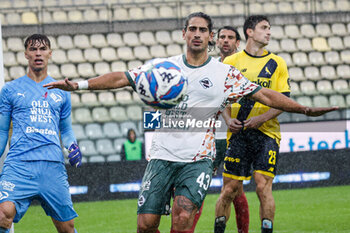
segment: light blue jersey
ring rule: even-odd
[[[41,82],[37,83],[26,75],[6,84],[1,91],[0,98],[0,114],[11,118],[13,123],[13,130],[9,153],[8,151],[6,162],[13,160],[20,160],[24,161],[41,160],[62,162],[64,161],[58,133],[60,120],[70,117],[71,107],[70,93],[57,89],[48,90],[47,88],[43,88],[44,84],[55,81],[52,77],[48,76]]]

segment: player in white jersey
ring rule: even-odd
[[[0,233],[9,232],[12,222],[17,223],[23,216],[34,199],[38,200],[48,216],[50,216],[58,232],[65,233],[77,232],[74,228],[74,219],[77,215],[73,208],[60,140],[60,135],[63,145],[70,151],[69,158],[71,165],[77,167],[81,165],[81,154],[72,130],[70,114],[71,110],[70,93],[60,90],[49,90],[43,87],[44,84],[55,81],[52,77],[48,76],[47,71],[48,61],[52,53],[49,40],[45,35],[35,34],[27,38],[24,45],[25,49],[25,56],[28,61],[28,74],[6,84],[1,91],[0,98],[0,156],[6,147],[11,120],[13,127],[10,148],[0,178]]]
[[[144,175],[138,202],[138,233],[156,232],[160,222],[161,215],[171,192],[175,189],[175,193],[172,211],[172,233],[185,233],[190,232],[195,214],[205,198],[212,176],[212,159],[215,155],[214,135],[215,131],[214,125],[210,124],[204,129],[196,129],[192,128],[187,132],[160,132],[156,134],[152,144],[151,158]],[[276,92],[262,88],[246,79],[236,68],[221,63],[208,55],[208,44],[213,41],[212,21],[209,16],[201,12],[191,13],[187,18],[183,32],[183,37],[187,44],[187,50],[185,55],[172,57],[171,60],[177,62],[188,79],[188,86],[187,97],[179,105],[187,104],[186,113],[195,113],[195,109],[202,109],[199,115],[203,119],[215,119],[228,103],[237,101],[245,96],[261,102],[269,106],[290,112],[294,112],[317,116],[337,108],[310,108],[303,106]],[[73,82],[67,79],[44,85],[50,88],[58,88],[70,91],[81,89],[89,89],[94,90],[119,88],[130,85],[135,88],[135,78],[143,67],[125,72],[112,72],[87,81]]]

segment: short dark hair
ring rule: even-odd
[[[230,30],[234,32],[235,32],[236,36],[236,40],[241,40],[241,37],[238,31],[235,27],[229,26],[222,26],[224,27],[220,27],[218,30],[217,34],[217,38],[219,38],[221,30]]]
[[[30,36],[25,40],[24,46],[26,50],[27,49],[29,45],[33,45],[38,42],[43,44],[47,46],[51,49],[51,45],[50,41],[46,35],[40,34],[34,34]]]
[[[210,16],[202,12],[196,12],[192,13],[186,17],[184,28],[184,31],[186,31],[189,23],[189,20],[195,17],[199,17],[205,19],[207,21],[209,33],[211,33],[213,30],[213,22]],[[209,41],[208,46],[209,47],[209,51],[213,50],[215,46],[215,42],[213,41]]]
[[[262,21],[267,21],[270,25],[270,22],[267,16],[263,15],[251,15],[245,20],[243,28],[244,32],[244,35],[247,41],[248,37],[246,30],[247,32],[247,29],[255,29],[256,25]]]

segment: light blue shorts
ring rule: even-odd
[[[72,219],[78,216],[73,207],[73,205],[69,191],[68,176],[64,164],[59,162],[45,161],[13,161],[5,163],[3,170],[0,177],[0,203],[7,201],[10,201],[14,203],[16,208],[16,215],[13,221],[16,223],[23,217],[33,200],[38,200],[48,216],[50,216],[56,220],[64,222]]]

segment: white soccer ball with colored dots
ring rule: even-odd
[[[136,78],[135,83],[137,92],[143,102],[155,108],[166,109],[172,108],[178,104],[184,97],[186,93],[188,83],[187,79],[183,74],[179,66],[173,62],[167,59],[155,59],[142,66],[142,70]]]

